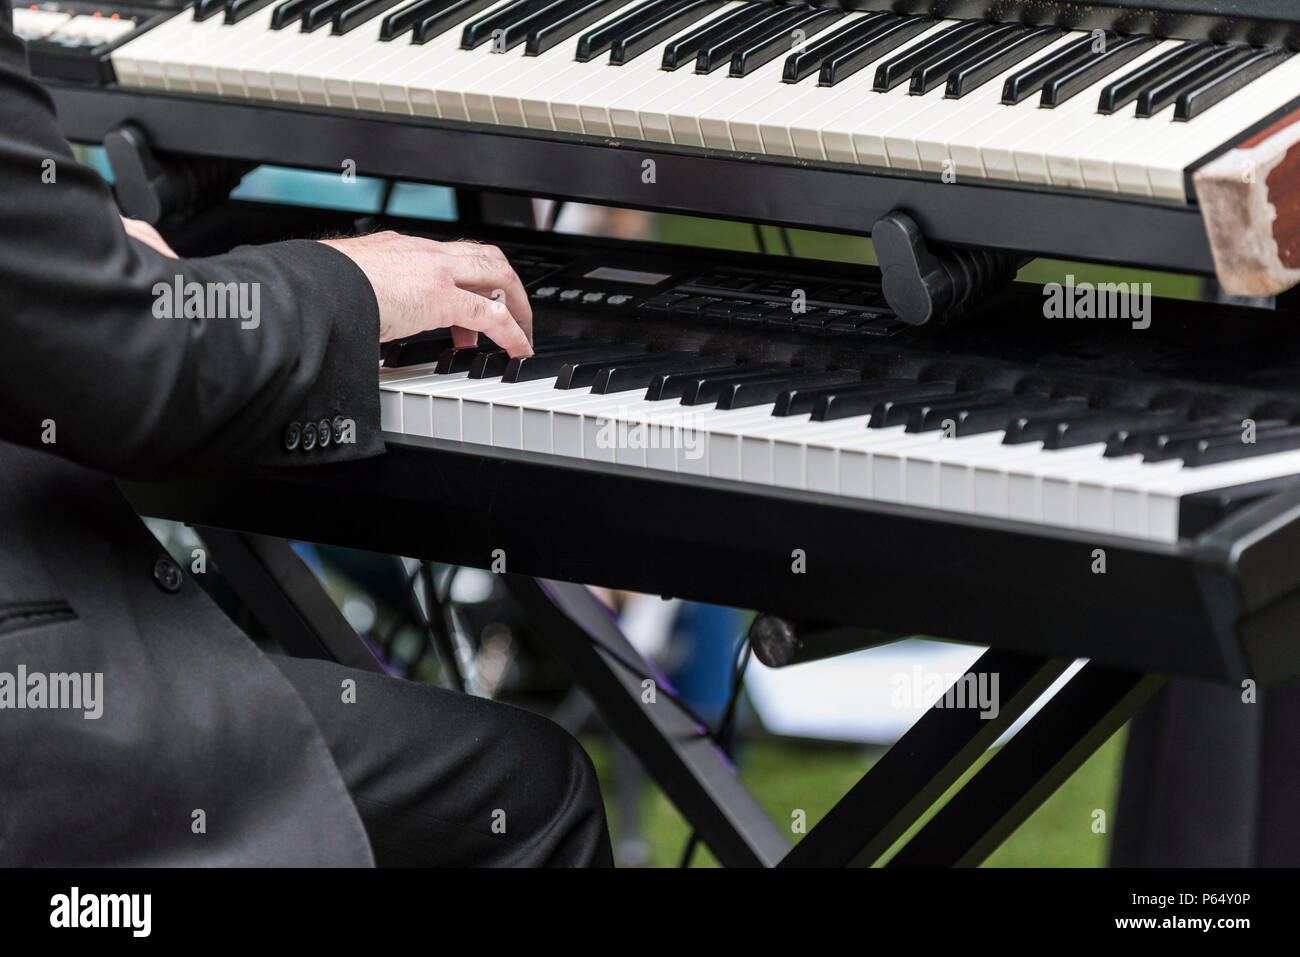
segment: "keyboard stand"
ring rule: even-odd
[[[674,703],[672,685],[624,637],[608,609],[582,584],[509,575],[508,589],[527,611],[539,638],[567,665],[619,740],[630,749],[724,866],[869,866],[895,845],[1069,666],[1069,660],[987,650],[954,687],[991,673],[999,676],[998,714],[984,719],[975,707],[930,708],[797,845],[761,807],[710,734],[690,712]],[[1087,664],[888,862],[890,866],[976,865],[994,850],[1161,686],[1164,680]],[[210,555],[254,616],[290,655],[330,659],[382,674],[384,667],[337,610],[306,565],[285,539],[196,525]]]

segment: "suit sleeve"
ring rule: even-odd
[[[248,247],[206,259],[168,259],[125,235],[108,187],[94,171],[75,162],[44,91],[26,72],[24,48],[0,20],[0,370],[0,439],[45,449],[111,474],[148,478],[178,471],[273,467],[344,461],[382,452],[377,382],[379,310],[369,281],[350,259],[328,246],[308,241]]]

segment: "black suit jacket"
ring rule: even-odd
[[[106,183],[74,159],[57,126],[48,97],[26,72],[24,48],[0,21],[0,769],[0,863],[133,863],[368,864],[372,860],[361,822],[317,727],[287,681],[189,579],[173,592],[156,582],[153,567],[163,552],[127,506],[108,475],[153,477],[179,471],[301,467],[380,453],[377,380],[378,309],[367,279],[348,258],[317,242],[291,242],[194,260],[169,260],[125,236]],[[160,290],[181,282],[260,284],[258,325],[222,318],[158,318]],[[4,688],[33,675],[102,673],[102,717],[86,718],[84,709],[18,708]],[[290,448],[292,425],[351,419],[355,442]]]

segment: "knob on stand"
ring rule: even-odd
[[[900,320],[915,325],[953,317],[1011,282],[1019,268],[1028,259],[1017,253],[979,248],[928,247],[918,225],[905,213],[894,210],[873,225],[872,237],[882,274],[883,292],[887,302]]]
[[[157,226],[185,221],[226,198],[253,165],[233,160],[159,155],[152,149],[144,132],[137,127],[127,124],[107,134],[104,139],[104,148],[114,175],[114,187],[120,209],[125,215]]]

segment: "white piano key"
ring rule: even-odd
[[[625,14],[641,4],[642,0],[634,0],[618,7],[572,36],[536,56],[524,56],[521,62],[503,64],[494,69],[488,69],[462,83],[460,93],[468,120],[485,123],[505,123],[498,114],[498,105],[502,111],[517,121],[509,124],[523,126],[521,98],[529,93],[543,80],[575,64],[576,45],[581,35]]]

